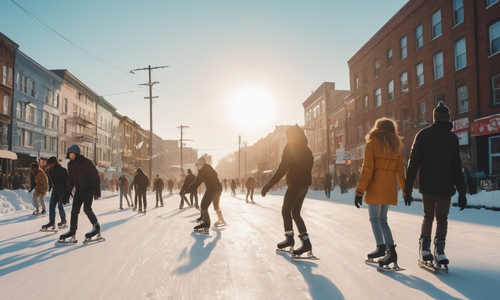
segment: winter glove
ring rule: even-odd
[[[460,211],[464,210],[466,208],[467,204],[467,199],[465,194],[460,194],[458,200],[458,204],[460,208]]]
[[[29,189],[29,193],[30,193],[34,190],[33,189],[34,188]]]
[[[94,187],[94,200],[96,200],[101,197],[101,191],[99,187]]]
[[[71,194],[69,193],[67,193],[63,196],[62,201],[63,205],[65,205],[69,203],[70,196]]]
[[[262,197],[265,197],[267,193],[270,189],[270,185],[268,183],[262,188],[261,193]]]
[[[404,201],[406,206],[410,206],[414,199],[413,200],[412,194],[407,192],[404,197]]]
[[[359,208],[362,204],[362,196],[358,195],[357,196],[356,194],[354,203],[357,208]]]

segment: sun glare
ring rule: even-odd
[[[255,87],[250,87],[240,90],[231,98],[230,111],[234,124],[240,128],[246,130],[250,130],[265,127],[269,125],[274,121],[276,112],[276,104],[274,99],[270,93],[263,89]]]

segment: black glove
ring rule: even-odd
[[[405,196],[404,197],[404,201],[406,206],[410,206],[414,199],[413,200],[412,194],[407,192]]]
[[[69,193],[67,193],[63,196],[62,201],[63,205],[65,205],[69,203],[70,196],[71,194]]]
[[[261,193],[262,197],[265,197],[267,193],[270,189],[270,185],[268,183],[262,188]]]
[[[94,200],[96,200],[101,197],[101,191],[99,187],[94,187]]]
[[[362,204],[362,197],[364,196],[357,195],[356,194],[354,203],[357,208],[359,208]]]
[[[460,194],[458,200],[458,204],[460,208],[460,211],[464,210],[466,208],[467,204],[467,199],[465,194]]]
[[[34,188],[29,189],[29,193],[30,193],[34,190],[33,189]]]

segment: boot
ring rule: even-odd
[[[304,253],[309,251],[309,255],[312,255],[312,246],[307,233],[302,233],[304,234],[299,235],[299,238],[302,243],[301,247],[298,249],[293,251],[293,256],[299,256]]]
[[[47,230],[51,229],[54,230],[55,228],[55,220],[53,219],[49,219],[49,223],[46,223],[48,224],[42,226],[42,230]]]
[[[420,256],[420,260],[423,261],[432,261],[434,258],[430,250],[431,239],[432,238],[428,237],[421,236],[421,237],[419,240],[420,247],[419,248]]]
[[[218,218],[218,219],[214,224],[214,226],[219,227],[226,225],[226,223],[222,215],[222,213],[220,209],[216,210],[216,211]]]
[[[374,259],[376,258],[383,257],[386,253],[386,245],[384,244],[380,245],[377,245],[377,249],[367,255],[367,261],[374,262],[375,262]]]
[[[58,238],[61,240],[65,240],[67,238],[74,238],[74,237],[76,233],[76,229],[74,228],[69,228],[71,229],[67,232],[63,234]]]
[[[60,223],[57,224],[59,228],[65,227],[67,226],[67,222],[66,219],[62,219]]]
[[[85,236],[88,240],[89,239],[98,234],[100,234],[100,226],[99,222],[93,224],[93,229],[89,232],[85,234]]]
[[[198,225],[193,228],[194,232],[199,233],[204,233],[208,234],[209,232],[210,223],[204,222],[202,222],[202,223]]]
[[[436,237],[435,236],[434,243],[434,255],[436,262],[436,264],[441,265],[445,265],[449,264],[449,261],[446,256],[444,252],[445,246],[446,241],[443,239]]]
[[[277,248],[280,249],[287,248],[285,247],[290,247],[290,251],[293,251],[294,243],[295,245],[294,238],[294,233],[292,229],[291,231],[289,231],[285,232],[285,240],[277,244]]]
[[[389,245],[385,247],[387,251],[385,257],[379,260],[379,267],[382,267],[387,266],[391,263],[394,263],[394,268],[398,268],[397,263],[397,253],[395,249],[396,245]]]

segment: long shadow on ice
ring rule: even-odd
[[[289,254],[280,252],[276,254],[281,256],[291,263],[295,265],[304,278],[309,288],[310,294],[313,299],[345,299],[343,295],[339,289],[335,286],[331,280],[324,276],[319,274],[315,274],[312,272],[314,268],[318,268],[318,264],[311,261],[302,260],[298,261],[292,260]]]
[[[443,274],[439,273],[435,276],[444,283],[458,291],[465,297],[469,299],[498,299],[500,290],[499,285],[500,271],[498,270],[471,269],[452,266],[448,274]]]
[[[199,235],[193,232],[192,231],[191,236],[195,239],[194,243],[188,251],[185,249],[180,256],[178,260],[186,259],[187,255],[188,262],[185,264],[178,267],[172,271],[172,274],[185,274],[190,272],[198,267],[208,258],[215,247],[217,243],[221,237],[221,231],[217,229],[213,231],[217,233],[215,238],[211,241],[205,245],[205,240],[211,237],[209,235],[199,234]]]

